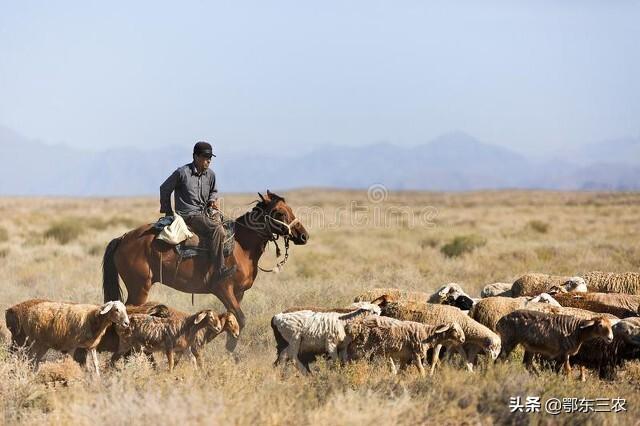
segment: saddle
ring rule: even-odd
[[[184,241],[174,246],[175,251],[181,259],[189,258],[201,255],[208,255],[211,250],[208,248],[208,244],[206,240],[200,238],[193,229],[189,228],[193,235]],[[232,254],[235,244],[235,221],[221,216],[222,225],[225,232],[225,236],[223,248],[223,256],[226,258]],[[160,233],[165,227],[173,223],[174,216],[164,216],[151,226],[156,234]]]

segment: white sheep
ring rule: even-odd
[[[311,372],[308,365],[318,354],[328,354],[332,360],[338,359],[338,354],[340,350],[343,361],[346,355],[342,344],[346,336],[344,327],[346,322],[359,316],[372,313],[380,314],[380,306],[367,304],[349,313],[327,312],[317,312],[309,310],[285,312],[272,316],[271,324],[277,346],[277,357],[274,366],[288,359],[294,361],[299,370],[304,374]],[[300,355],[304,355],[303,360]]]
[[[30,344],[29,353],[37,366],[44,355],[50,348],[64,352],[72,352],[77,348],[87,349],[92,358],[96,376],[100,375],[96,349],[108,326],[113,324],[126,329],[129,325],[129,320],[124,303],[117,301],[110,301],[101,306],[97,305],[46,301],[39,300],[29,300],[13,306],[7,310],[5,315],[7,324],[14,336],[13,347]]]

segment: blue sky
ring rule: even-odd
[[[420,144],[448,131],[462,130],[483,140],[525,152],[546,151],[609,139],[640,135],[640,24],[640,1],[434,1],[353,1],[307,2],[296,1],[74,2],[3,2],[0,8],[0,124],[31,138],[92,149],[193,143],[196,139],[209,138],[222,150],[247,151],[275,147],[291,151],[330,144],[359,145],[382,141],[406,145]]]

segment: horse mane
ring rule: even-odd
[[[244,219],[249,215],[256,212],[256,210],[260,210],[261,212],[265,212],[269,210],[279,201],[286,202],[285,198],[267,190],[267,200],[261,199],[256,199],[249,203],[249,205],[253,204],[253,208],[236,218],[236,222],[237,221]]]

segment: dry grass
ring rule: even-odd
[[[260,274],[242,303],[249,321],[237,350],[238,362],[224,352],[222,338],[207,348],[204,372],[183,363],[170,375],[163,359],[157,372],[140,356],[111,370],[103,366],[104,377],[99,382],[54,352],[48,355],[53,363],[34,373],[19,356],[10,355],[0,345],[0,417],[5,423],[142,424],[360,424],[374,422],[388,424],[451,423],[560,423],[633,424],[640,416],[640,363],[628,363],[616,382],[604,383],[593,377],[585,384],[546,372],[536,376],[524,370],[516,357],[506,364],[484,366],[479,372],[470,375],[455,365],[444,365],[433,378],[420,379],[410,370],[394,378],[385,365],[360,363],[339,368],[320,362],[313,377],[300,377],[292,368],[284,371],[272,368],[275,351],[269,323],[271,315],[291,305],[344,305],[366,288],[395,286],[427,292],[446,282],[459,282],[473,295],[489,282],[512,281],[523,273],[534,271],[573,276],[593,269],[617,271],[637,270],[640,266],[640,195],[512,191],[455,194],[395,193],[382,203],[369,203],[364,192],[303,190],[284,194],[312,234],[308,246],[292,248],[291,259],[281,274]],[[36,297],[100,303],[100,256],[107,242],[137,222],[144,223],[157,219],[158,202],[153,199],[16,199],[0,198],[0,229],[11,230],[0,242],[0,272],[3,278],[0,310],[24,299]],[[539,414],[509,413],[508,398],[514,396],[626,398],[628,412],[546,416]],[[212,297],[196,296],[196,307],[190,304],[191,296],[156,285],[151,298],[190,311],[221,304]],[[447,257],[440,250],[457,236],[474,235],[487,243],[457,257]],[[62,244],[55,238],[42,238],[53,225],[78,216],[85,214],[75,225],[82,230]],[[224,211],[243,212],[254,197],[233,194],[225,198]],[[264,267],[273,265],[272,249],[263,260]]]

